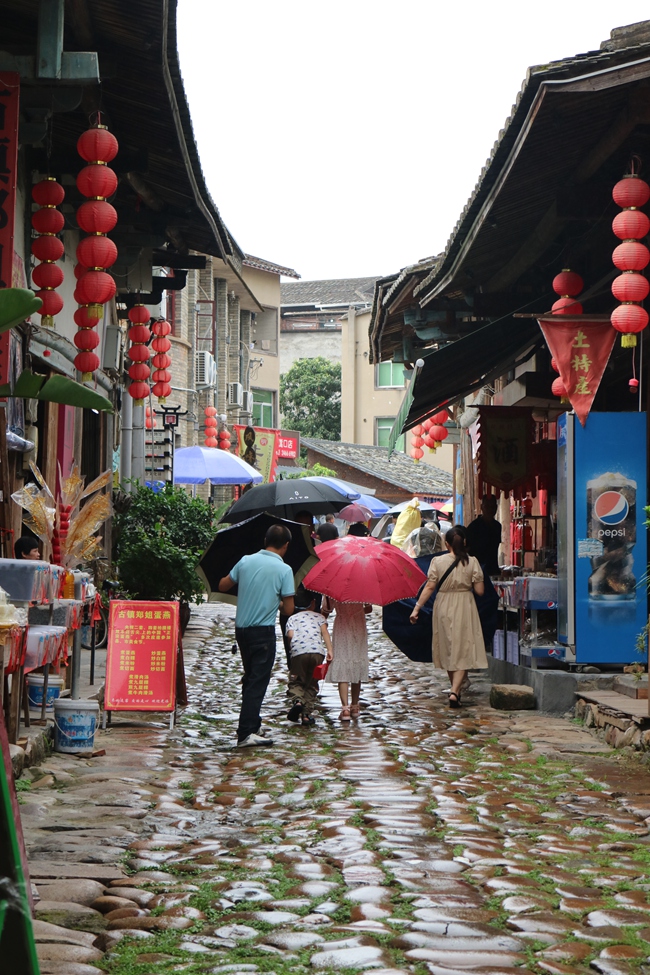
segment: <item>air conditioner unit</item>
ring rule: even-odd
[[[121,331],[117,326],[107,325],[104,334],[104,341],[102,359],[102,370],[109,371],[120,372],[122,361],[122,335]]]
[[[213,356],[210,352],[204,351],[199,351],[195,353],[195,383],[197,387],[210,387],[215,385],[216,379],[216,364]]]
[[[244,392],[242,384],[237,382],[228,383],[228,408],[241,408],[243,404],[243,394]]]
[[[244,391],[243,395],[243,399],[242,412],[247,414],[252,415],[253,411],[253,396],[252,392],[248,391]]]

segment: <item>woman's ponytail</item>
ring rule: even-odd
[[[468,563],[469,559],[467,551],[467,536],[466,529],[460,525],[456,525],[447,531],[445,538],[453,553],[454,557],[460,561],[464,565]]]

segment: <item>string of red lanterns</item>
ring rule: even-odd
[[[74,296],[80,307],[74,317],[79,329],[74,340],[79,352],[75,359],[75,366],[81,372],[83,381],[89,380],[101,363],[95,351],[100,340],[95,328],[102,317],[104,304],[115,296],[116,288],[114,278],[105,270],[114,264],[117,257],[117,249],[113,241],[106,236],[117,224],[117,212],[106,198],[114,193],[117,187],[117,175],[108,165],[118,153],[118,142],[105,126],[98,122],[78,137],[77,152],[87,164],[77,175],[77,186],[81,194],[90,198],[77,209],[77,224],[88,236],[81,240],[76,250],[77,262],[75,273],[78,281]]]
[[[172,361],[168,353],[171,348],[171,342],[168,337],[172,330],[170,323],[163,319],[152,322],[152,331],[154,335],[152,346],[155,354],[152,361],[155,370],[152,377],[154,384],[152,389],[153,395],[157,396],[159,403],[163,404],[172,391],[170,366]]]
[[[579,315],[583,313],[583,305],[573,299],[584,289],[584,282],[580,275],[569,269],[564,269],[555,276],[552,283],[553,290],[560,296],[552,306],[552,313],[558,315]]]
[[[612,194],[614,200],[623,210],[613,219],[612,228],[614,233],[622,242],[613,251],[612,259],[615,266],[622,272],[612,283],[612,293],[621,303],[611,314],[611,324],[621,335],[621,347],[634,348],[637,343],[636,334],[647,327],[649,319],[648,313],[640,304],[647,296],[650,290],[650,284],[645,276],[639,272],[643,271],[650,261],[650,250],[639,241],[650,231],[650,218],[638,208],[645,205],[650,198],[650,186],[635,173],[627,175],[614,186]]]
[[[63,309],[64,301],[55,289],[61,285],[64,279],[63,270],[55,262],[64,255],[64,245],[56,235],[61,232],[64,226],[64,216],[57,208],[65,199],[65,190],[53,177],[47,177],[32,187],[32,199],[41,208],[32,215],[31,221],[33,229],[40,235],[32,242],[31,249],[32,253],[41,263],[32,270],[32,280],[37,289],[36,294],[42,301],[42,305],[38,312],[41,316],[41,324],[46,327],[53,327],[54,317]]]
[[[218,439],[217,430],[218,426],[217,411],[214,406],[207,406],[204,410],[204,424],[205,428],[204,441],[204,446],[215,449],[218,445]]]
[[[143,304],[137,304],[128,311],[128,317],[131,325],[128,331],[128,337],[131,343],[126,356],[132,361],[127,371],[131,381],[128,388],[128,393],[133,399],[136,405],[142,405],[145,398],[149,396],[150,388],[148,381],[151,371],[148,363],[151,353],[148,344],[151,337],[151,331],[148,325],[151,318],[149,310]]]
[[[225,421],[222,421],[221,428],[218,434],[218,449],[225,450],[230,450],[231,442],[231,433],[228,429]]]

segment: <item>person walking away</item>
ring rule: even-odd
[[[476,558],[467,554],[467,530],[462,526],[454,526],[444,535],[448,554],[432,558],[427,581],[421,592],[410,617],[411,623],[416,623],[420,610],[437,589],[433,613],[433,632],[432,651],[434,667],[447,670],[451,683],[449,694],[449,706],[456,709],[461,703],[461,687],[470,669],[488,667],[480,621],[474,595],[484,595],[483,572]]]
[[[339,532],[336,526],[333,522],[324,522],[317,527],[316,534],[319,542],[329,541],[337,539],[339,536]]]
[[[314,668],[323,663],[324,655],[329,663],[334,655],[325,617],[316,610],[317,600],[315,594],[303,589],[295,595],[296,613],[290,617],[287,623],[286,633],[290,641],[291,653],[289,691],[293,704],[286,717],[292,721],[300,721],[303,726],[312,726],[316,722],[312,715],[318,691],[318,681],[314,677]]]
[[[270,746],[273,741],[260,735],[261,719],[260,710],[269,683],[276,651],[275,621],[279,607],[288,617],[294,614],[294,583],[292,570],[283,560],[292,537],[288,527],[281,525],[272,525],[266,532],[263,550],[255,554],[244,556],[219,583],[218,590],[225,593],[238,584],[238,597],[235,628],[236,640],[240,651],[244,673],[242,684],[242,700],[237,733],[237,747]]]
[[[499,573],[498,554],[502,536],[502,526],[496,519],[497,503],[496,495],[490,494],[484,494],[481,500],[481,514],[467,526],[467,548],[469,555],[476,557],[480,565],[484,567],[488,575],[493,576]]]
[[[340,720],[346,722],[358,717],[360,709],[359,703],[361,683],[369,679],[368,640],[365,616],[373,610],[371,604],[341,603],[327,596],[323,602],[323,610],[326,616],[332,611],[336,612],[333,628],[332,640],[333,646],[333,660],[327,675],[328,682],[337,683],[342,708],[339,716]],[[351,685],[351,703],[348,695],[349,691],[348,685]]]
[[[362,537],[366,537],[370,535],[370,531],[366,524],[362,522],[355,522],[350,525],[347,534],[353,536]]]

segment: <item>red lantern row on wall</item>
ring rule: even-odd
[[[80,193],[88,198],[77,210],[77,224],[88,236],[81,240],[76,250],[77,262],[75,274],[78,279],[74,297],[80,307],[74,317],[79,329],[74,340],[79,352],[75,359],[75,366],[82,374],[82,380],[89,380],[101,363],[95,351],[100,341],[95,327],[103,316],[103,305],[114,297],[116,290],[115,279],[105,270],[115,263],[117,252],[114,242],[106,236],[117,224],[117,212],[106,198],[114,193],[117,187],[117,175],[107,164],[114,159],[118,151],[118,142],[104,125],[98,123],[83,133],[77,143],[77,152],[87,164],[79,173],[76,182]]]
[[[207,406],[204,410],[204,446],[211,448],[216,448],[219,442],[217,432],[218,426],[217,411],[214,406]]]
[[[61,232],[64,226],[64,216],[57,208],[64,200],[65,192],[62,186],[52,177],[47,177],[32,187],[32,200],[41,208],[32,215],[32,227],[40,235],[32,243],[31,252],[41,263],[36,266],[32,272],[32,281],[36,289],[36,295],[44,302],[38,312],[41,316],[41,325],[48,327],[54,326],[54,317],[63,309],[64,301],[56,291],[64,279],[63,269],[55,263],[64,255],[64,245],[56,235]]]
[[[171,348],[171,342],[169,338],[172,328],[168,321],[162,319],[153,322],[151,327],[154,337],[152,344],[154,355],[152,362],[154,369],[152,378],[154,383],[152,390],[153,394],[158,398],[159,403],[163,404],[172,391],[170,366],[172,361],[169,352]]]
[[[645,205],[650,198],[650,185],[633,173],[626,176],[615,185],[612,192],[613,199],[623,209],[614,219],[612,226],[614,233],[622,242],[613,251],[612,259],[615,266],[622,272],[612,283],[612,293],[621,303],[611,314],[611,324],[621,335],[621,347],[632,348],[637,344],[636,334],[648,325],[649,315],[640,303],[649,295],[650,283],[642,273],[650,261],[650,250],[639,240],[645,237],[650,229],[650,218],[638,208]]]
[[[130,380],[128,392],[133,399],[135,405],[142,405],[145,398],[149,396],[150,388],[148,381],[151,373],[149,362],[151,353],[148,344],[151,337],[151,331],[148,324],[151,318],[149,310],[143,304],[137,304],[128,311],[128,317],[131,324],[128,331],[128,336],[130,343],[127,355],[131,363],[127,369]]]

